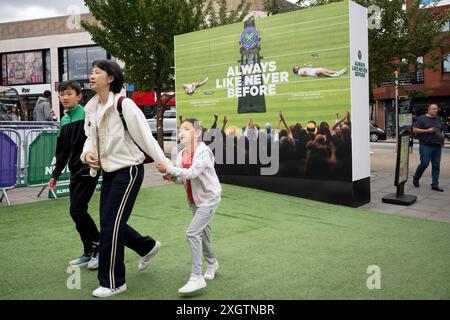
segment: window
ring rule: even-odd
[[[417,59],[417,64],[415,74],[415,79],[413,79],[413,82],[416,83],[423,83],[424,81],[424,69],[423,65],[424,61],[424,57],[422,56],[418,56]]]
[[[7,68],[6,55],[2,55],[1,61],[2,67],[1,71],[2,85],[7,86],[7,71],[6,73]]]
[[[46,82],[44,70],[45,70],[45,51],[41,50],[37,51],[9,53],[2,55],[2,85],[41,84]]]
[[[90,75],[92,62],[97,59],[106,59],[107,55],[106,51],[102,48],[98,46],[91,47],[73,48],[64,49],[63,54],[63,65],[64,71],[63,76],[63,80],[88,80]]]
[[[443,61],[443,72],[446,73],[450,73],[450,53],[447,57],[447,59]]]
[[[405,74],[408,73],[408,63],[407,59],[402,59],[401,62],[401,71],[400,69],[401,74]]]
[[[444,24],[442,28],[442,30],[443,32],[450,31],[450,20],[447,20]]]

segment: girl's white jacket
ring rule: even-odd
[[[188,169],[183,168],[182,161],[182,154],[185,149],[178,153],[176,164],[176,167],[170,166],[167,168],[167,172],[173,176],[177,177],[177,182],[186,185],[186,180],[189,179],[191,183],[192,193],[195,204],[199,207],[206,206],[213,206],[221,202],[221,193],[222,189],[218,178],[214,168],[214,156],[210,148],[201,142],[195,151],[191,167]]]
[[[88,152],[92,152],[99,158],[102,169],[107,172],[112,172],[127,167],[143,163],[145,157],[136,144],[140,146],[143,151],[153,158],[156,163],[172,163],[167,158],[157,142],[154,138],[143,113],[132,100],[126,98],[122,102],[122,111],[128,130],[125,130],[123,124],[116,106],[120,95],[110,92],[108,99],[100,119],[98,133],[96,123],[96,115],[99,102],[99,96],[95,95],[85,106],[85,123],[84,128],[87,138],[84,145],[83,151],[80,157],[83,163],[86,163],[85,157]]]

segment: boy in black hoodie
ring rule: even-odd
[[[69,80],[59,84],[59,100],[63,105],[67,112],[61,120],[59,128],[56,151],[55,153],[56,163],[52,176],[48,183],[50,190],[56,187],[57,181],[67,163],[71,173],[70,184],[70,214],[80,235],[84,248],[84,252],[80,257],[69,262],[70,265],[79,267],[86,266],[90,269],[98,269],[98,255],[99,233],[98,228],[88,212],[88,204],[95,190],[98,179],[98,174],[94,178],[90,176],[89,172],[90,168],[81,162],[80,157],[86,137],[84,131],[84,125],[85,113],[83,107],[77,103],[81,100],[81,87],[77,82]]]

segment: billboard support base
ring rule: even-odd
[[[413,195],[404,194],[402,195],[397,195],[397,193],[386,194],[382,199],[382,202],[385,203],[408,206],[413,204],[417,200],[417,196]]]

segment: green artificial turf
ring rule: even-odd
[[[223,201],[213,221],[213,238],[220,266],[218,274],[200,294],[188,297],[188,299],[450,299],[450,224],[377,213],[223,184]],[[91,299],[90,292],[97,287],[96,271],[81,269],[81,289],[69,290],[65,284],[70,275],[66,271],[69,260],[78,256],[82,250],[81,243],[68,213],[68,198],[0,208],[0,299]],[[127,249],[125,258],[126,262],[128,291],[111,299],[180,299],[176,290],[185,283],[190,273],[190,254],[184,232],[190,221],[190,212],[186,206],[184,189],[176,185],[141,189],[129,223],[143,234],[149,234],[162,242],[162,249],[148,270],[144,272],[137,271],[138,255]],[[381,290],[369,290],[366,285],[368,265],[378,265],[381,270]],[[89,205],[94,217],[98,222],[98,193]]]

